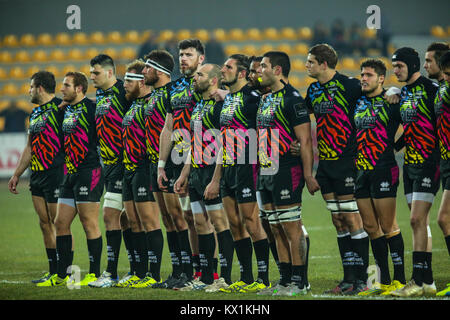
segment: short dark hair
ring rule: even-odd
[[[187,49],[189,48],[193,48],[201,55],[205,55],[205,47],[203,43],[198,39],[184,39],[178,43],[178,49],[181,50]]]
[[[255,62],[261,62],[263,57],[264,56],[252,56],[248,59],[250,59],[250,63]]]
[[[246,77],[248,76],[249,72],[250,64],[251,62],[249,57],[243,54],[234,54],[228,57],[230,58],[227,59],[231,59],[236,60],[237,71],[240,72],[244,70],[246,71]]]
[[[82,86],[82,91],[84,95],[87,91],[88,87],[88,80],[85,74],[81,72],[74,71],[70,71],[65,74],[65,78],[69,76],[73,78],[73,81],[74,87],[81,86]]]
[[[174,67],[174,59],[172,55],[168,51],[161,49],[156,49],[151,51],[151,52],[144,56],[144,60],[148,60],[149,59],[154,61],[162,66],[172,72]]]
[[[115,65],[113,60],[109,55],[103,54],[99,54],[90,60],[90,66],[94,66],[94,65],[98,64],[103,67],[109,66],[115,70]]]
[[[55,93],[56,83],[54,74],[48,71],[47,71],[42,70],[35,73],[31,76],[31,80],[35,81],[34,82],[34,85],[38,87],[40,86],[49,94],[53,94]]]
[[[280,51],[269,51],[264,54],[263,57],[269,58],[272,67],[276,66],[280,66],[282,69],[282,74],[285,78],[289,76],[290,68],[291,68],[289,56],[284,52]]]
[[[450,67],[450,50],[448,50],[444,53],[443,53],[439,60],[439,65],[441,70],[443,70]]]
[[[360,68],[362,72],[363,67],[364,68],[367,67],[373,68],[376,73],[380,76],[381,75],[386,76],[386,73],[387,69],[383,61],[382,61],[378,59],[369,59],[364,61],[363,61]]]
[[[308,53],[314,55],[319,64],[324,64],[322,63],[327,62],[328,67],[334,70],[336,66],[338,61],[338,56],[336,52],[333,47],[328,44],[322,43],[324,44],[318,44],[314,46],[310,49]]]
[[[450,48],[449,44],[442,42],[433,42],[433,43],[429,45],[426,51],[428,52],[430,51],[434,51],[434,58],[437,64],[439,65],[439,61],[441,57],[446,51],[450,50]]]

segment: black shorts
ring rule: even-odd
[[[366,198],[374,198],[376,199],[396,197],[399,183],[399,169],[397,165],[390,167],[375,167],[374,170],[360,170],[357,172],[355,188],[355,198],[359,199]]]
[[[280,166],[277,173],[273,175],[259,175],[258,178],[257,190],[259,191],[263,205],[264,204],[272,203],[276,206],[281,206],[297,204],[301,204],[302,200],[302,191],[305,184],[303,174],[303,170],[300,164],[295,164]]]
[[[73,199],[77,202],[100,202],[103,193],[104,185],[104,180],[101,167],[96,168],[90,168],[80,169],[74,173],[68,173],[64,178],[60,190],[60,198],[64,198]]]
[[[433,166],[421,167],[423,168],[405,165],[403,169],[404,194],[411,194],[415,192],[424,193],[430,193],[435,195],[439,189],[440,179],[440,174],[439,167],[437,164]]]
[[[203,195],[206,188],[211,181],[215,169],[215,165],[210,165],[205,167],[197,168],[192,168],[189,177],[189,197],[191,202],[202,201],[206,205],[213,205],[221,203],[221,199],[219,195],[214,199],[205,200]]]
[[[224,167],[221,182],[221,197],[223,198],[228,196],[234,199],[239,203],[243,203],[256,202],[256,188],[258,169],[257,165],[253,164],[236,164],[238,165]]]
[[[450,190],[450,160],[441,160],[440,163],[440,169],[442,180],[442,188],[445,190]]]
[[[103,170],[105,189],[106,192],[117,193],[121,194],[122,192],[122,186],[124,171],[124,166],[121,162],[120,164],[106,165],[104,165]]]
[[[145,165],[139,166],[133,171],[127,170],[124,171],[123,183],[122,192],[122,198],[124,202],[127,201],[142,202],[155,201],[153,194],[153,190],[150,181],[150,167],[147,162]]]
[[[320,160],[317,170],[316,177],[317,182],[319,183],[322,194],[335,193],[338,195],[347,195],[354,194],[355,190],[356,168],[353,158],[343,158],[336,160]]]
[[[60,192],[60,187],[64,178],[64,171],[65,173],[64,165],[47,170],[43,171],[32,171],[30,178],[29,187],[32,195],[44,198],[47,203],[57,203]]]

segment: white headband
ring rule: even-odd
[[[127,80],[138,80],[136,81],[142,80],[144,79],[144,75],[140,74],[133,73],[127,72],[126,73],[124,79]]]
[[[147,66],[151,66],[151,67],[168,75],[170,75],[171,72],[169,70],[158,63],[152,60],[148,59],[147,59],[145,63]]]

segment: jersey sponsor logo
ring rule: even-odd
[[[385,182],[381,182],[380,185],[380,191],[390,191],[390,185],[388,181],[383,181]]]

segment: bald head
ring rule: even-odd
[[[194,77],[194,90],[201,94],[210,92],[216,89],[220,86],[221,73],[221,69],[218,65],[214,64],[206,64],[201,66],[200,66],[196,73]]]

